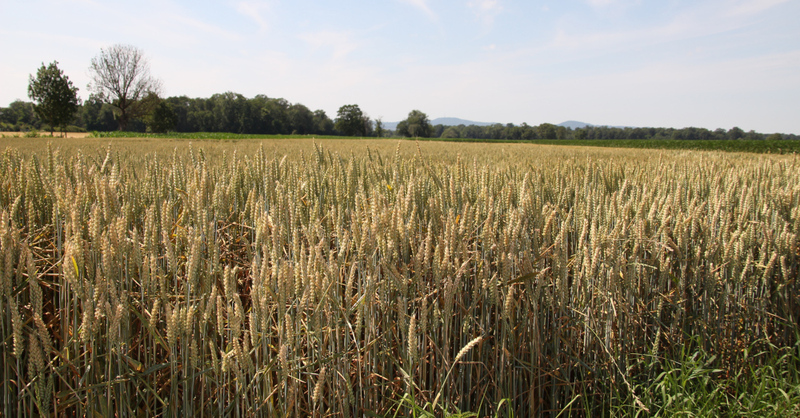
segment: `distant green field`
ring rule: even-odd
[[[583,146],[621,148],[656,149],[677,149],[735,152],[765,153],[776,154],[790,154],[800,152],[800,141],[752,140],[681,140],[659,139],[637,140],[622,139],[606,140],[494,140],[463,138],[418,138],[413,140],[430,141],[488,143],[526,143],[552,145]],[[160,138],[206,140],[276,139],[310,138],[323,139],[359,139],[354,137],[307,135],[264,135],[221,133],[176,133],[158,134],[112,131],[114,132],[94,132],[92,136],[98,138]],[[386,139],[404,139],[395,137]]]
[[[492,140],[457,138],[426,138],[421,140],[464,142],[514,142],[553,145],[584,146],[620,148],[694,150],[761,153],[782,154],[790,154],[800,152],[800,141],[741,140],[697,140],[693,141],[685,140],[654,139],[636,140],[623,139],[605,140]]]

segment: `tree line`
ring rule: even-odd
[[[127,121],[125,130],[133,132],[223,132],[253,134],[305,134],[336,135],[335,122],[321,110],[312,111],[302,104],[293,104],[282,98],[270,98],[262,94],[248,100],[240,94],[228,92],[207,98],[191,98],[182,96],[159,99],[150,114]],[[120,129],[120,122],[113,106],[95,97],[91,97],[79,105],[64,129],[68,131],[111,131]],[[50,130],[52,125],[35,111],[35,103],[18,100],[4,108],[0,107],[0,131]]]
[[[738,128],[709,130],[704,128],[648,128],[593,126],[574,129],[547,123],[536,125],[495,124],[486,126],[470,125],[447,126],[439,124],[433,126],[423,112],[414,109],[394,130],[385,129],[381,120],[372,120],[356,105],[343,105],[333,120],[322,110],[311,110],[303,104],[290,102],[282,98],[271,98],[261,94],[249,99],[238,93],[229,92],[214,95],[209,98],[190,98],[186,96],[177,96],[160,99],[155,112],[128,122],[127,130],[134,132],[219,132],[249,134],[302,135],[329,135],[439,138],[448,139],[521,140],[666,139],[677,140],[800,140],[795,134],[765,134]],[[119,121],[113,106],[93,97],[78,105],[66,127],[66,131],[111,131],[119,129]],[[4,108],[0,107],[0,131],[51,130],[51,124],[39,117],[34,109],[34,103],[17,100]]]
[[[150,74],[148,64],[141,49],[128,45],[116,45],[102,50],[90,63],[89,99],[81,104],[77,94],[78,90],[58,67],[57,62],[42,66],[29,79],[28,93],[33,102],[15,101],[5,108],[0,107],[0,131],[54,130],[59,127],[62,131],[104,131],[121,130],[137,132],[219,132],[245,134],[304,135],[337,135],[370,137],[399,136],[403,137],[526,140],[661,139],[684,140],[772,140],[799,139],[795,134],[763,134],[752,131],[746,132],[739,128],[710,130],[702,128],[644,128],[595,126],[573,129],[548,123],[533,126],[526,124],[459,125],[455,126],[432,125],[427,115],[419,110],[412,110],[394,131],[386,129],[380,119],[373,120],[354,103],[340,107],[334,120],[322,110],[311,110],[302,104],[262,95],[249,98],[234,92],[215,94],[209,98],[161,97],[162,83]]]
[[[436,125],[432,127],[432,137],[439,138],[461,138],[495,140],[595,140],[613,139],[636,140],[795,140],[800,139],[797,135],[776,133],[772,134],[759,133],[752,130],[746,132],[737,126],[727,130],[721,129],[711,130],[703,128],[690,127],[678,129],[672,128],[653,128],[594,126],[572,129],[567,127],[546,123],[534,126],[524,123],[520,125],[508,124],[496,124],[485,126],[468,125],[448,126]]]

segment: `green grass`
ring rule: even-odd
[[[778,347],[764,340],[753,343],[743,354],[753,360],[735,371],[723,370],[724,360],[701,349],[685,346],[681,351],[681,355],[675,359],[647,356],[641,372],[628,377],[637,381],[633,389],[637,397],[619,387],[604,388],[612,394],[605,405],[587,404],[585,396],[577,395],[553,416],[572,416],[577,409],[579,417],[583,411],[593,411],[594,416],[627,417],[793,417],[800,416],[800,344],[790,347]],[[426,403],[421,405],[412,393],[405,395],[389,413],[382,415],[386,418],[402,416],[427,418],[439,416],[451,418],[474,417],[479,415],[468,411],[451,411]],[[513,411],[504,399],[493,409],[495,417],[513,417]]]
[[[790,154],[800,152],[800,141],[754,140],[694,140],[648,139],[638,140],[624,139],[552,140],[493,140],[462,138],[420,138],[420,140],[433,141],[460,142],[514,143],[526,143],[548,145],[581,146],[620,148],[649,149],[690,150],[736,152],[782,154]]]
[[[641,404],[636,403],[637,398],[618,387],[609,386],[606,390],[612,393],[605,405],[587,404],[585,396],[577,395],[558,412],[554,412],[553,416],[574,416],[576,409],[579,417],[583,411],[593,411],[594,416],[625,417],[790,417],[800,416],[800,344],[790,347],[778,347],[762,340],[751,345],[743,354],[754,361],[732,372],[722,369],[724,360],[701,349],[685,347],[677,359],[647,357],[644,361],[646,365],[639,374],[628,376],[637,382],[633,388]],[[429,403],[421,405],[412,394],[406,394],[385,417],[409,416],[425,418],[439,416],[454,418],[479,416],[467,411],[449,411],[443,408],[438,410]],[[495,417],[513,417],[513,411],[505,405],[507,400],[503,400],[493,409]]]
[[[786,154],[800,152],[800,141],[751,140],[697,140],[693,141],[664,139],[632,140],[625,139],[623,140],[571,140],[561,141],[555,140],[543,141],[535,141],[535,143],[591,146],[629,148],[656,149],[686,149],[693,150],[739,152]]]
[[[800,345],[796,344],[792,347],[779,347],[760,339],[744,350],[744,361],[741,367],[725,371],[726,361],[701,349],[683,349],[680,356],[675,359],[651,358],[647,368],[655,371],[654,376],[643,372],[639,377],[635,390],[649,410],[649,416],[664,417],[716,416],[725,417],[779,417],[800,416]],[[614,408],[612,416],[642,416],[644,411],[636,407],[632,399],[626,399]]]

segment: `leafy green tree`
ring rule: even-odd
[[[370,117],[366,114],[363,115],[362,121],[363,131],[363,135],[368,137],[370,136],[374,136],[374,132],[373,123]]]
[[[396,131],[397,135],[403,136],[405,137],[409,137],[410,135],[408,132],[408,124],[406,120],[399,121],[396,127]]]
[[[441,136],[441,138],[460,138],[460,133],[459,135],[458,129],[452,126],[448,126],[443,132]]]
[[[11,111],[10,107],[8,108],[4,108],[0,107],[0,123],[7,124],[12,125],[10,124],[15,124],[17,119],[16,114]]]
[[[10,104],[8,108],[3,108],[0,112],[0,121],[14,126],[14,130],[21,130],[28,126],[39,127],[40,121],[34,109],[33,103],[16,100]]]
[[[502,137],[506,139],[510,139],[517,140],[521,139],[522,133],[522,128],[518,127],[511,123],[507,123],[503,131]]]
[[[115,119],[113,107],[94,96],[90,96],[88,100],[84,102],[82,107],[78,114],[79,124],[84,127],[87,131],[110,131],[116,129],[118,124]]]
[[[50,125],[51,136],[55,127],[59,125],[64,133],[66,126],[74,117],[79,105],[77,94],[78,88],[74,87],[71,81],[57,66],[57,60],[46,66],[42,64],[37,73],[36,78],[29,76],[28,96],[38,104],[34,105],[34,109],[39,116]]]
[[[569,129],[563,126],[556,126],[556,138],[560,140],[564,139],[568,139],[569,135]]]
[[[106,49],[101,49],[101,53],[92,59],[90,68],[92,81],[88,87],[97,97],[115,107],[120,130],[126,130],[130,121],[146,116],[157,103],[144,99],[154,93],[157,97],[161,90],[161,82],[150,75],[149,65],[142,51],[134,46],[126,45],[115,45]]]
[[[543,139],[557,139],[557,133],[556,126],[552,124],[548,123],[543,123],[538,126],[539,137]]]
[[[334,130],[334,125],[333,121],[329,118],[323,110],[316,110],[313,117],[315,133],[324,135],[328,135],[333,134]]]
[[[434,138],[438,138],[442,136],[443,133],[446,128],[443,124],[432,125],[431,130],[430,137]]]
[[[728,139],[735,140],[742,139],[745,135],[745,133],[741,128],[737,127],[732,127],[728,132]]]
[[[298,103],[289,107],[288,112],[288,118],[293,133],[302,135],[311,134],[314,130],[314,114],[305,106]]]
[[[282,98],[276,99],[269,99],[262,109],[262,116],[265,120],[271,134],[282,134],[289,133],[288,128],[289,130],[290,125],[287,114],[290,106],[289,102]]]
[[[519,127],[521,131],[520,135],[520,139],[529,140],[537,139],[536,138],[536,132],[535,128],[523,122],[521,126]]]
[[[749,130],[745,135],[743,139],[748,140],[762,140],[764,139],[764,135],[756,132],[753,130]]]
[[[169,105],[175,116],[175,125],[172,129],[178,132],[187,132],[189,107],[191,106],[192,100],[185,96],[180,96],[178,97],[170,97],[164,100]]]
[[[185,125],[181,126],[179,125],[177,129],[182,132],[213,132],[213,118],[212,116],[210,99],[200,98],[195,99],[190,99],[185,102],[186,110],[186,120]],[[177,110],[176,113],[181,114]]]
[[[169,102],[161,100],[153,109],[148,119],[148,126],[151,132],[158,133],[165,133],[174,129],[177,122],[177,116]]]
[[[630,129],[627,135],[628,140],[629,139],[643,139],[647,137],[648,133],[646,129],[640,128],[633,128],[631,129]],[[577,138],[575,139],[581,139],[579,138],[575,137]]]
[[[242,94],[230,92],[219,94],[215,94],[210,99],[213,104],[212,111],[214,122],[214,131],[219,132],[242,133],[247,133],[248,117],[248,101]]]
[[[485,130],[486,133],[490,139],[499,139],[503,138],[504,128],[502,124],[496,123],[486,127]]]
[[[465,127],[462,131],[461,138],[474,138],[479,139],[484,137],[484,132],[482,127],[472,124]]]
[[[376,118],[375,121],[375,133],[376,137],[380,138],[383,137],[385,131],[383,125],[382,118]]]
[[[340,107],[337,112],[337,118],[335,124],[335,129],[344,135],[349,136],[367,136],[369,131],[371,131],[371,122],[367,116],[362,112],[358,105],[352,104],[354,105],[345,105]]]
[[[397,130],[399,135],[410,137],[430,137],[432,133],[432,127],[426,114],[418,110],[412,110],[406,119],[398,124]]]

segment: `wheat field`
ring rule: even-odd
[[[781,348],[797,345],[799,306],[800,160],[796,157],[696,152],[593,149],[517,144],[492,145],[367,141],[182,141],[78,139],[67,141],[4,139],[0,165],[0,356],[2,372],[2,416],[320,416],[351,417],[391,413],[405,396],[438,412],[474,411],[482,416],[594,416],[610,414],[618,398],[640,399],[637,384],[653,377],[660,365],[692,345],[713,354],[720,374],[757,361],[745,350],[761,341]],[[650,406],[637,402],[635,407],[645,414]]]

